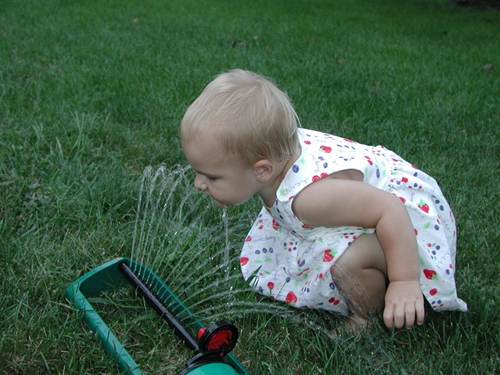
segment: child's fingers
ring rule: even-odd
[[[394,326],[399,329],[399,328],[403,328],[405,323],[405,319],[407,318],[407,307],[406,309],[407,304],[396,304],[395,308],[394,309]]]
[[[406,326],[407,329],[412,329],[415,324],[419,325],[423,324],[425,316],[425,310],[422,303],[419,301],[415,303],[409,303],[398,305],[388,305],[384,310],[383,316],[385,325],[390,329],[397,328],[402,328]]]
[[[412,329],[415,323],[418,325],[422,325],[425,317],[425,310],[423,305],[423,301],[418,300],[413,304],[408,304],[406,311],[406,329]]]
[[[394,281],[390,283],[387,289],[385,297],[384,322],[389,329],[396,328],[403,328],[405,325],[407,329],[412,329],[415,323],[419,325],[423,323],[425,313],[424,308],[423,296],[418,281],[414,280],[412,281]]]
[[[411,304],[407,304],[405,311],[406,327],[408,329],[412,329],[414,325],[415,321],[415,316],[416,312],[415,310],[415,306]]]
[[[425,317],[425,311],[423,299],[417,303],[416,309],[416,313],[417,321],[416,321],[418,325],[422,325],[424,321]]]
[[[384,322],[387,328],[389,329],[393,329],[394,327],[394,306],[392,305],[386,305],[383,315]]]
[[[405,308],[403,305],[391,304],[386,306],[384,310],[384,322],[388,329],[398,328],[403,328],[405,321]]]

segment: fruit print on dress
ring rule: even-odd
[[[286,303],[291,304],[291,305],[296,304],[296,303],[298,300],[297,296],[291,291],[289,291],[285,299]]]
[[[429,209],[430,209],[428,204],[422,200],[421,199],[419,205],[418,203],[418,208],[422,210],[423,212],[428,213],[429,213]]]
[[[290,241],[288,242],[284,242],[283,245],[283,249],[289,252],[296,251],[297,251],[297,249],[298,241]]]
[[[436,310],[437,309],[442,307],[445,305],[441,302],[443,301],[439,299],[437,300],[432,300],[431,303],[431,307]],[[431,290],[435,295],[438,292],[437,289],[433,289]],[[430,293],[429,293],[432,297],[434,295]]]
[[[336,297],[331,297],[328,301],[330,303],[334,305],[335,306],[336,306],[342,301],[339,299],[334,298]]]
[[[427,252],[428,252],[431,259],[435,261],[437,261],[438,257],[437,258],[438,253],[441,248],[441,246],[435,243],[431,244],[432,243],[428,243],[427,246]]]
[[[273,229],[279,232],[281,232],[282,229],[281,228],[279,224],[276,220],[273,219],[272,223]]]
[[[335,258],[336,252],[335,252],[330,249],[328,249],[324,251],[323,260],[323,262],[330,262]],[[318,277],[321,278],[323,277]]]
[[[438,278],[437,272],[435,270],[429,269],[424,269],[423,271],[423,275],[424,273],[426,279],[433,280],[437,280]]]
[[[249,260],[249,258],[247,257],[240,257],[240,264],[243,266],[247,265],[247,264]]]

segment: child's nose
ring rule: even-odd
[[[207,189],[207,185],[206,184],[203,180],[203,177],[197,174],[196,175],[194,182],[194,186],[199,189],[203,191],[204,191]]]

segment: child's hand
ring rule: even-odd
[[[385,307],[383,317],[386,325],[389,329],[405,327],[405,321],[407,329],[411,329],[415,322],[419,325],[423,324],[425,314],[423,297],[420,286],[419,281],[411,280],[413,281],[396,281],[390,282],[385,295]]]

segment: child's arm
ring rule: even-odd
[[[305,224],[312,226],[326,226],[330,227],[351,226],[358,226],[376,229],[377,237],[384,251],[387,268],[387,276],[390,282],[385,297],[384,321],[388,328],[401,328],[405,322],[408,328],[412,327],[416,316],[418,324],[422,324],[424,317],[424,311],[423,298],[419,281],[419,266],[418,249],[413,227],[406,209],[396,196],[362,182],[335,178],[335,174],[307,186],[294,200],[293,209],[297,217]]]

